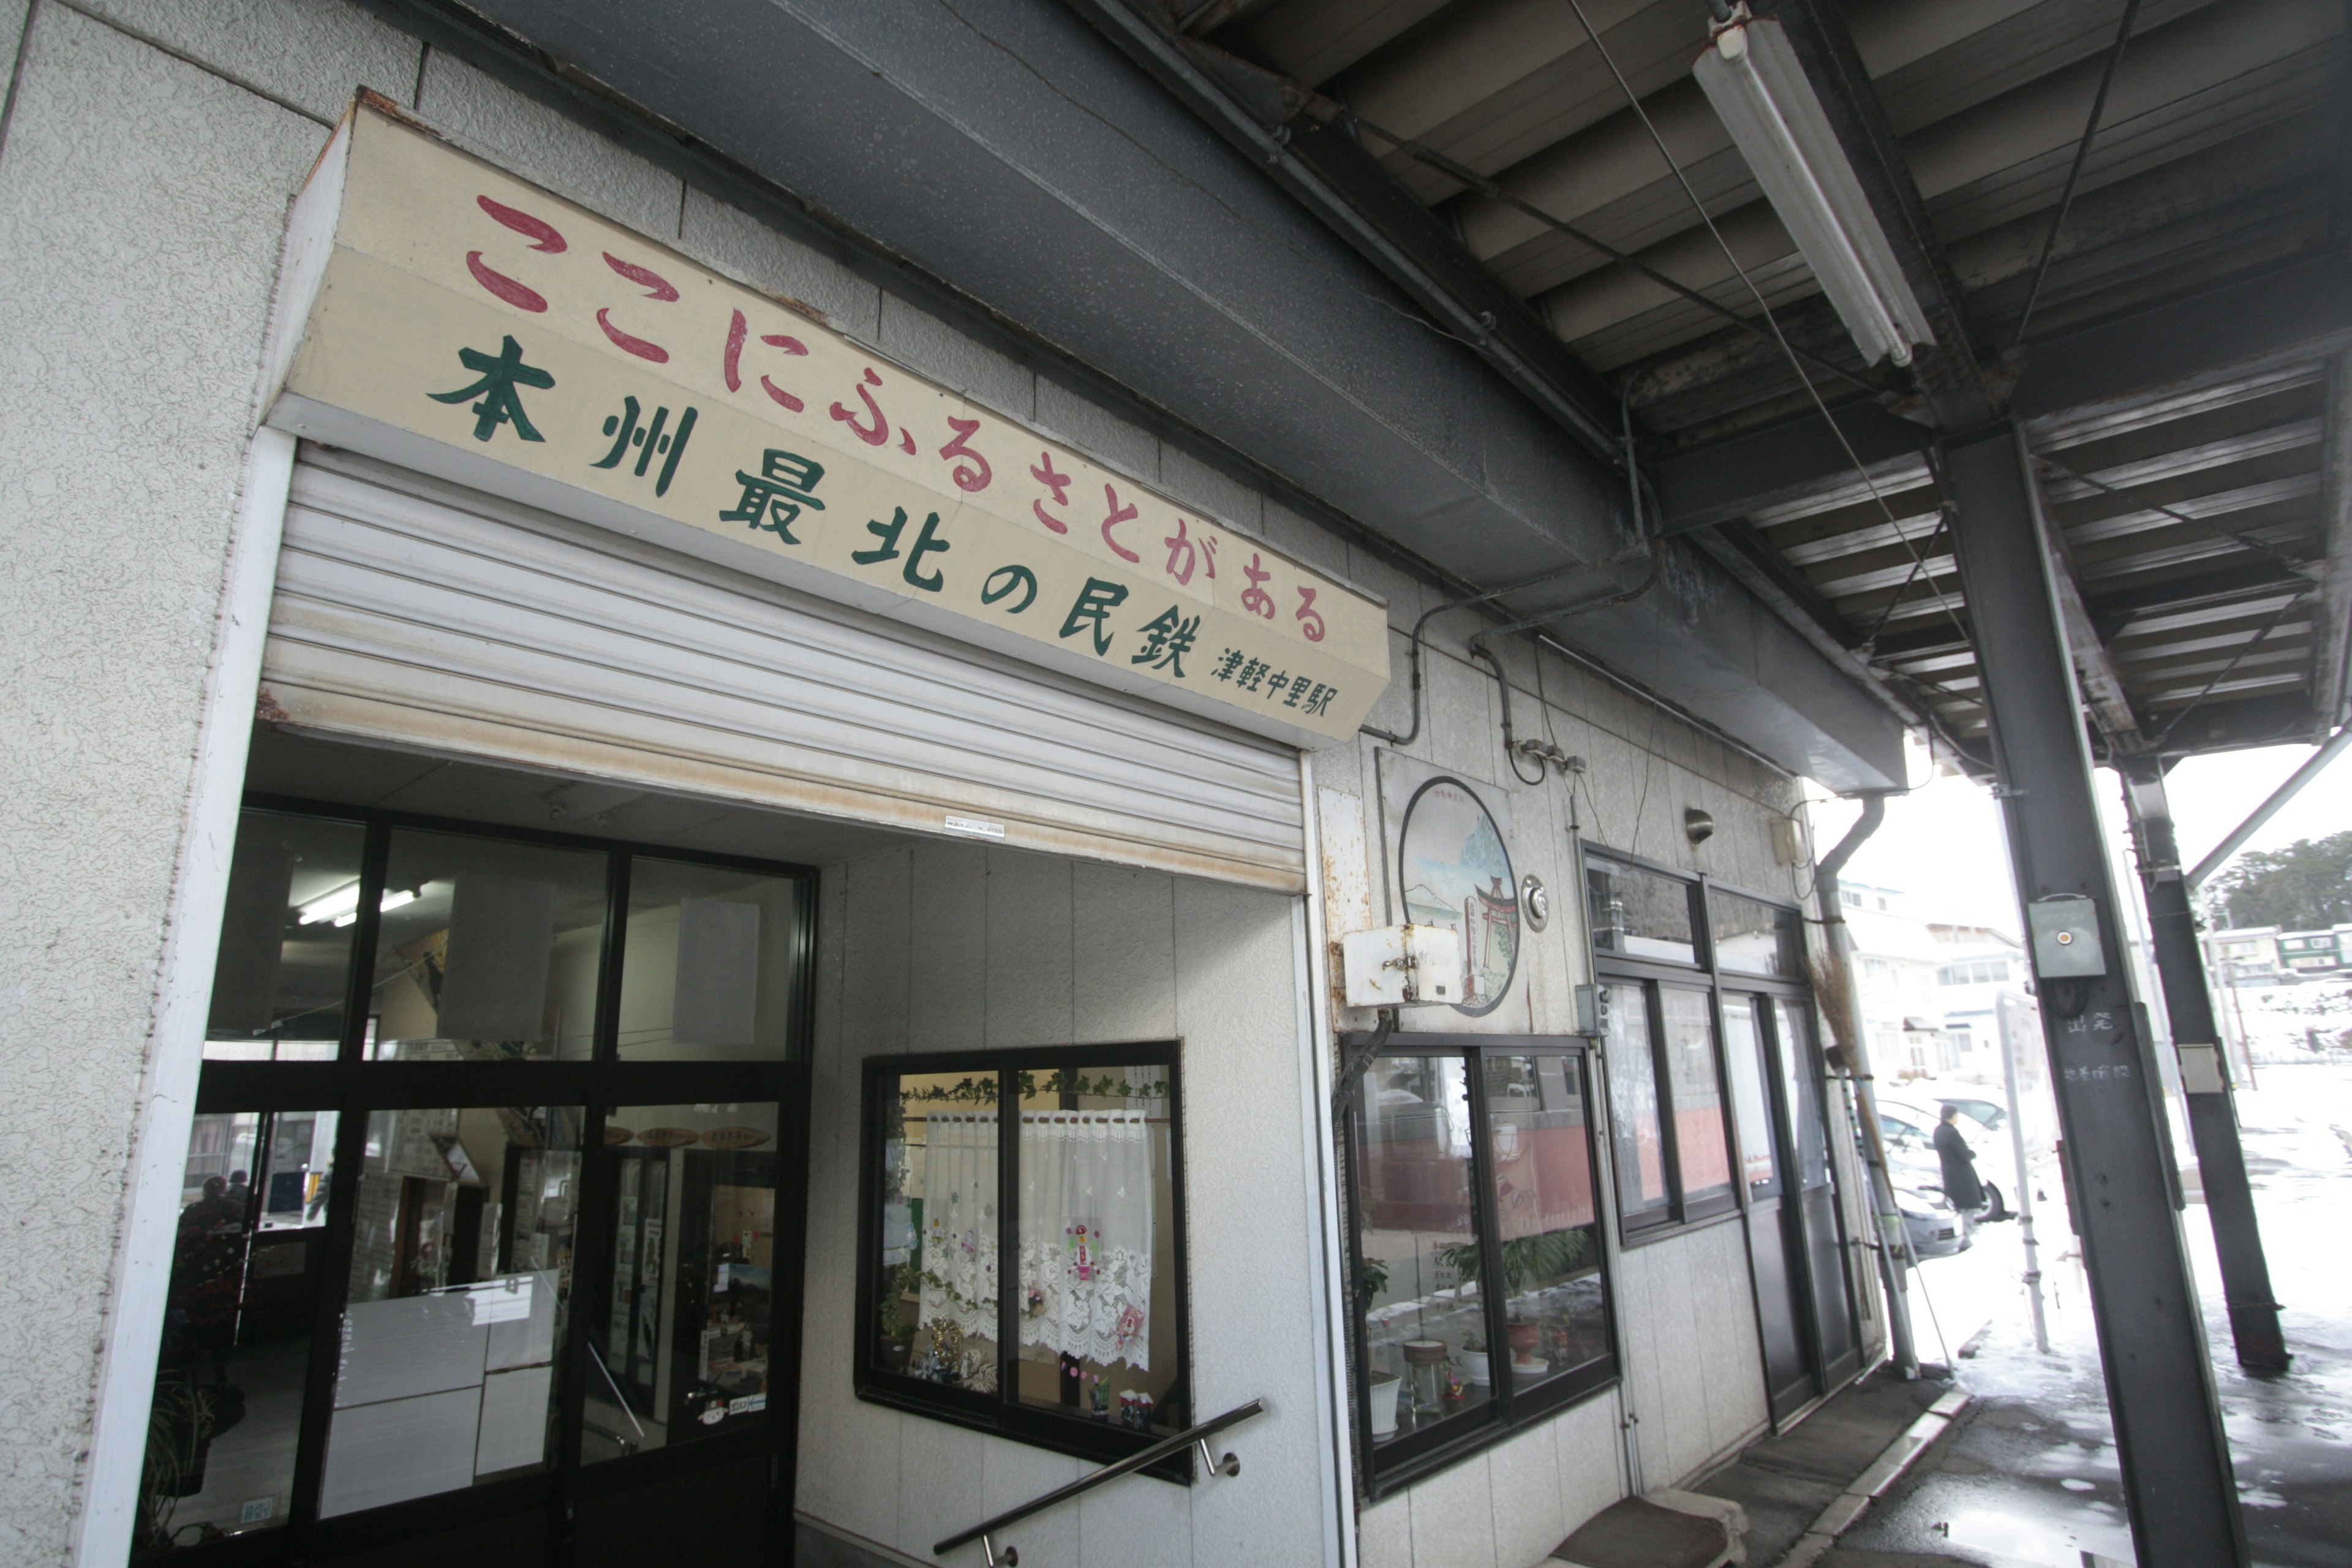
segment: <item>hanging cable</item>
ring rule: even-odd
[[[2305,563],[2254,537],[2190,515],[2145,497],[2127,487],[2118,487],[2076,470],[2050,458],[2036,455],[2034,460],[2040,468],[2076,481],[2108,495],[2135,503],[2214,537],[2228,540],[2250,551],[2268,557],[2299,574]]]
[[[2140,0],[2126,0],[2116,37],[2109,50],[2083,135],[2078,143],[2012,339],[2012,348],[2021,345],[2049,269],[2124,51],[2130,37]]]
[[[2189,714],[2203,702],[2283,621],[2287,614],[2300,605],[2308,589],[2297,591],[2278,608],[2253,637],[2241,648],[2189,702],[2168,722],[2165,728],[2150,743],[2150,750],[2158,750]]]
[[[1422,142],[1386,129],[1345,108],[1334,105],[1334,111],[1348,123],[1367,132],[1486,198],[1512,209],[1619,265],[1623,266],[1763,342],[1775,343],[1776,336],[1721,303],[1591,234],[1502,189],[1494,181]],[[1884,384],[1807,350],[1793,349],[1785,340],[1776,340],[1783,351],[1801,353],[1820,369],[1874,395],[1888,390]]]

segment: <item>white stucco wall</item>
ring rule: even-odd
[[[1770,819],[1799,808],[1801,784],[1559,655],[1520,644],[1497,647],[1511,678],[1514,730],[1586,758],[1590,773],[1572,787],[1556,769],[1532,786],[1514,776],[1503,748],[1498,687],[1487,666],[1468,661],[1462,639],[1481,628],[1476,613],[1454,611],[1430,623],[1422,731],[1403,753],[1496,788],[1510,799],[1514,870],[1540,877],[1553,893],[1549,929],[1525,936],[1523,977],[1495,1012],[1475,1019],[1441,1008],[1406,1009],[1405,1029],[1563,1035],[1575,1028],[1573,986],[1591,979],[1574,844],[1624,850],[1776,897],[1801,898],[1811,885],[1772,857]],[[1769,1415],[1744,1228],[1734,1217],[1623,1252],[1615,1269],[1625,1408],[1635,1415],[1643,1484],[1650,1489],[1685,1480],[1765,1429]],[[1362,1512],[1360,1541],[1365,1568],[1528,1568],[1628,1488],[1616,1397],[1605,1392],[1477,1457],[1423,1480]],[[1318,754],[1317,782],[1328,815],[1360,815],[1375,919],[1402,918],[1381,910],[1378,743],[1365,736],[1353,748]],[[1412,728],[1406,635],[1436,592],[1395,575],[1370,578],[1390,597],[1398,679],[1370,722],[1400,734]],[[1714,837],[1694,847],[1684,831],[1684,810],[1695,806],[1713,814]],[[1344,856],[1347,835],[1325,829],[1326,856]],[[1370,1027],[1370,1014],[1344,1014],[1346,1026]]]
[[[91,1438],[92,1395],[115,1291],[136,1110],[158,1064],[153,1027],[173,883],[182,867],[200,711],[216,637],[228,535],[287,202],[326,138],[319,121],[61,5],[38,4],[21,39],[0,163],[0,311],[12,323],[0,463],[0,635],[8,644],[0,669],[0,1066],[21,1107],[0,1150],[0,1180],[19,1195],[0,1246],[0,1560],[29,1565],[66,1557]],[[160,1137],[185,1142],[183,1117],[166,1118]],[[1,18],[16,44],[24,5]]]
[[[947,845],[887,852],[826,870],[822,889],[798,1508],[831,1528],[927,1562],[931,1542],[1068,1481],[1094,1467],[1083,1461],[856,1399],[852,1390],[860,1064],[871,1056],[1181,1037],[1194,1406],[1204,1415],[1263,1396],[1271,1411],[1220,1440],[1244,1460],[1240,1479],[1186,1487],[1134,1476],[1008,1532],[1025,1562],[1166,1568],[1289,1567],[1323,1561],[1323,1481],[1315,1383],[1314,1303],[1304,1262],[1313,1243],[1312,1188],[1297,1156],[1302,1104],[1292,899],[1153,873],[1078,864],[998,849]]]

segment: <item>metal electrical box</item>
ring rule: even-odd
[[[2091,898],[2077,896],[2054,896],[2032,900],[2027,909],[2034,969],[2038,976],[2047,979],[2097,977],[2107,973],[2098,928],[2096,904]]]
[[[1465,996],[1465,952],[1460,934],[1450,927],[1423,924],[1384,927],[1348,933],[1340,941],[1346,1005],[1359,1008],[1427,1004],[1459,1004]]]

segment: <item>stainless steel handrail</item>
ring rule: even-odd
[[[1240,1459],[1229,1451],[1220,1459],[1209,1454],[1206,1438],[1265,1412],[1265,1400],[1254,1399],[1249,1402],[936,1543],[932,1551],[936,1557],[976,1541],[982,1542],[989,1568],[1016,1568],[1019,1554],[1009,1545],[1000,1552],[990,1538],[1011,1525],[1191,1447],[1198,1447],[1202,1463],[1213,1473],[1229,1477],[1239,1475]]]

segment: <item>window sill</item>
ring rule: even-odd
[[[1097,1464],[1114,1463],[1168,1437],[1172,1432],[1140,1432],[1045,1410],[1005,1405],[986,1395],[947,1396],[921,1380],[887,1373],[860,1372],[854,1380],[855,1395],[862,1401]],[[1182,1486],[1193,1485],[1195,1479],[1190,1454],[1181,1454],[1139,1472]]]

